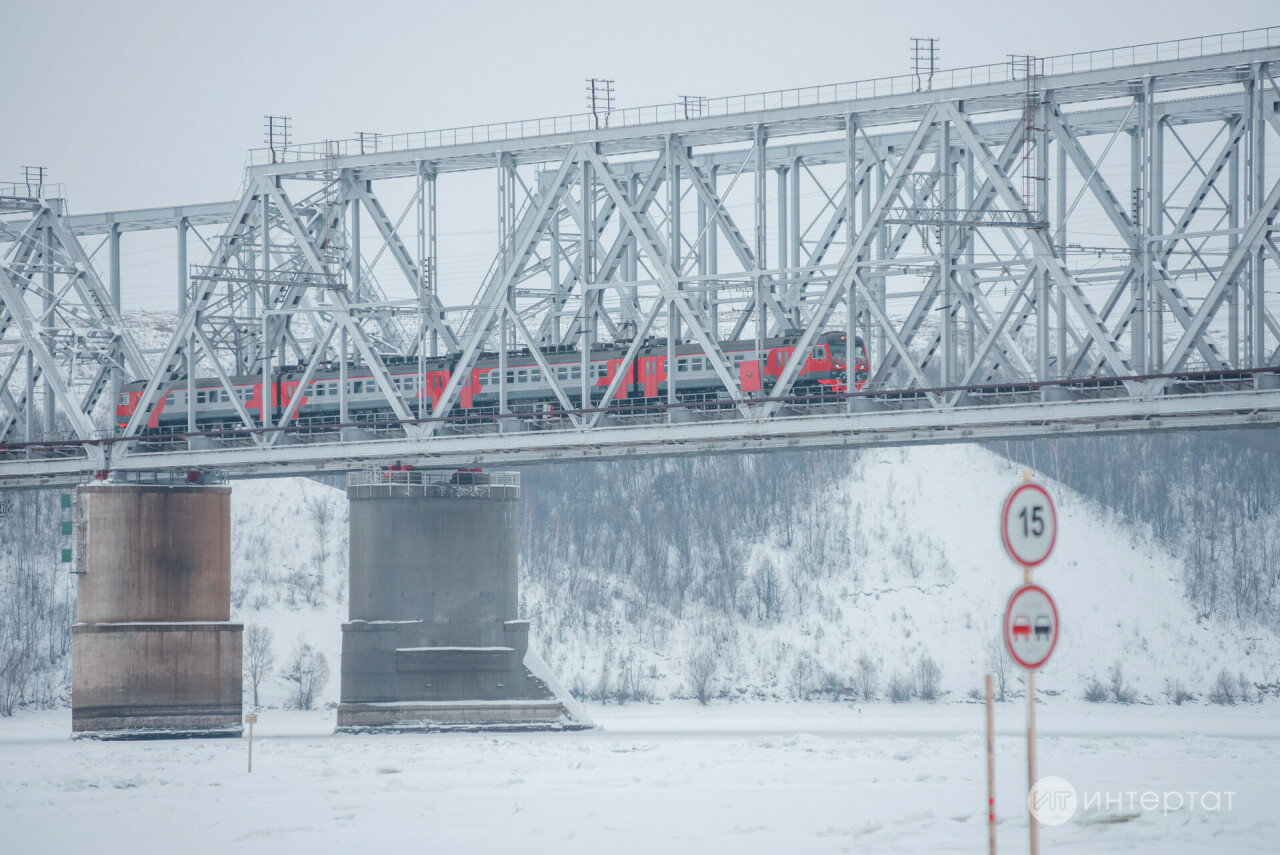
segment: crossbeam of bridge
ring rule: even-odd
[[[61,200],[13,190],[0,203],[0,487],[76,482],[95,470],[142,478],[157,471],[214,467],[236,477],[345,469],[394,460],[439,466],[1180,429],[1273,426],[1280,415],[1280,262],[1276,142],[1280,141],[1280,27],[1047,59],[1038,64],[984,66],[935,74],[932,92],[904,77],[712,100],[620,112],[598,130],[583,117],[562,117],[360,141],[334,141],[251,155],[241,198],[228,202],[70,216]],[[128,231],[171,229],[178,243],[179,318],[160,353],[141,352],[120,315],[119,237]],[[441,279],[438,182],[484,173],[497,185],[498,241],[488,272],[476,283]],[[596,389],[586,368],[602,345],[629,366],[643,347],[694,349],[711,374],[695,398],[670,385],[663,399],[615,402],[622,372]],[[806,355],[825,331],[867,342],[871,374],[862,390],[821,395],[797,384]],[[755,357],[780,336],[795,350],[761,390],[747,388],[723,341],[749,342]],[[268,378],[285,365],[302,379],[274,415],[244,405],[234,377]],[[305,389],[320,370],[341,366],[339,416],[326,420],[303,418]],[[517,350],[537,365],[553,407],[523,407],[505,367]],[[466,406],[465,373],[489,353],[499,360],[495,406]],[[215,378],[236,414],[212,423],[195,410],[194,378]],[[358,368],[381,398],[374,416],[349,402],[346,372]],[[172,391],[187,391],[183,423],[162,429],[149,423]],[[113,407],[124,383],[143,383],[140,403],[121,429]],[[426,364],[447,357],[450,375],[439,394],[423,397]],[[557,378],[546,355],[571,351],[582,361],[579,380]],[[188,263],[188,230],[220,227],[200,262]],[[107,242],[106,274],[83,242],[98,236]],[[416,364],[420,382],[405,384],[392,368]],[[471,295],[461,307],[445,305],[443,293]],[[373,272],[385,255],[394,274]]]

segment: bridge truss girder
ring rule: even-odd
[[[873,362],[867,388],[836,402],[842,432],[860,432],[877,419],[897,419],[905,430],[991,403],[994,388],[1017,388],[1026,400],[1105,399],[1134,416],[1158,414],[1160,397],[1202,394],[1204,372],[1230,379],[1216,394],[1260,395],[1280,367],[1280,307],[1266,289],[1280,270],[1276,233],[1280,186],[1264,157],[1280,133],[1275,48],[927,92],[591,132],[255,166],[207,265],[193,278],[185,311],[155,367],[128,377],[148,381],[142,404],[119,440],[100,447],[117,469],[130,460],[198,460],[285,459],[297,445],[314,445],[320,458],[350,461],[351,433],[322,436],[292,429],[305,382],[323,366],[355,360],[369,369],[393,416],[384,427],[386,457],[429,459],[436,447],[467,446],[456,434],[475,432],[504,447],[539,446],[528,433],[580,432],[610,444],[620,421],[591,398],[588,348],[615,340],[624,361],[601,400],[614,401],[622,375],[646,342],[665,339],[670,366],[676,345],[694,345],[714,372],[721,404],[702,412],[672,392],[633,424],[732,420],[764,437],[785,434],[760,425],[812,413],[833,420],[830,400],[811,412],[798,403],[796,382],[810,346],[828,329],[864,337]],[[276,425],[237,403],[239,423],[205,451],[192,413],[187,434],[159,446],[143,430],[166,385],[194,376],[217,376],[234,400],[233,375],[268,373],[283,361],[304,377]],[[436,182],[479,169],[496,175],[500,243],[465,310],[444,306],[436,252]],[[506,360],[515,347],[528,350],[559,405],[558,421],[547,424],[509,406]],[[745,391],[720,342],[745,339],[757,353],[776,335],[794,339],[794,355],[761,392]],[[498,409],[482,428],[459,424],[463,379],[481,354],[498,353]],[[431,408],[396,385],[387,365],[448,356],[452,374]],[[373,223],[372,242],[401,276],[388,286],[410,297],[390,300],[363,257],[362,223]],[[576,346],[582,383],[564,383],[549,369],[548,350]],[[408,182],[410,202],[397,220],[381,201]],[[1095,249],[1120,264],[1084,263]]]

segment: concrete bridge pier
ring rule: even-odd
[[[73,735],[106,738],[140,738],[201,736],[239,736],[242,729],[242,625],[230,623],[230,486],[134,485],[95,483],[77,489],[77,622],[73,627],[72,708]]]
[[[348,489],[350,505],[350,621],[344,625],[338,730],[575,729],[592,726],[589,718],[572,700],[529,645],[529,624],[518,617],[517,551],[519,476],[514,473],[392,471],[353,473]]]

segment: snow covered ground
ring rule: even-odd
[[[254,772],[246,773],[246,740],[95,743],[69,740],[69,712],[22,712],[0,726],[0,852],[19,854],[45,852],[139,853],[370,852],[381,846],[427,852],[741,853],[985,851],[985,769],[981,705],[712,704],[671,703],[590,709],[603,729],[585,733],[333,736],[333,711],[263,713],[254,747]],[[1040,711],[1040,773],[1069,779],[1083,800],[1098,792],[1112,797],[1060,826],[1041,828],[1044,852],[1280,852],[1280,721],[1274,703],[1237,708],[1089,705],[1052,698]],[[1022,702],[997,709],[997,808],[1001,852],[1025,851],[1027,834]],[[1142,809],[1142,793],[1218,792],[1217,809]]]

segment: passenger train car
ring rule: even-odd
[[[675,384],[676,399],[686,402],[712,401],[728,397],[710,360],[695,343],[676,346],[674,371],[669,369],[666,342],[655,340],[641,347],[618,387],[613,405],[659,404],[666,401],[670,382]],[[867,354],[861,337],[856,339],[851,370],[845,333],[827,332],[812,346],[795,381],[793,395],[811,395],[845,392],[851,373],[854,387],[860,389],[868,376]],[[761,359],[755,359],[755,341],[722,341],[721,347],[744,392],[767,392],[796,348],[796,338],[765,339]],[[421,398],[424,412],[435,406],[449,381],[457,355],[427,359],[421,373],[417,359],[386,360],[392,381],[408,402]],[[508,353],[506,382],[508,407],[553,413],[560,405],[551,385],[528,350]],[[231,377],[235,393],[249,414],[259,419],[265,403],[273,424],[278,422],[303,376],[302,368],[285,368],[275,373],[265,393],[262,375]],[[336,365],[316,371],[294,417],[298,426],[339,424],[339,369]],[[485,352],[476,359],[460,391],[457,415],[497,411],[499,392],[499,357]],[[234,429],[242,425],[229,394],[216,377],[200,377],[194,383],[194,413],[201,430]],[[349,368],[347,380],[347,417],[356,421],[393,420],[392,410],[368,368],[358,364]],[[187,383],[185,377],[167,385],[145,424],[149,432],[175,433],[187,430]],[[593,348],[586,368],[592,393],[588,407],[604,407],[603,396],[622,365],[627,345],[617,344]],[[573,347],[543,349],[541,353],[575,407],[581,405],[582,353]],[[116,409],[117,425],[125,428],[145,391],[145,381],[123,385]]]

